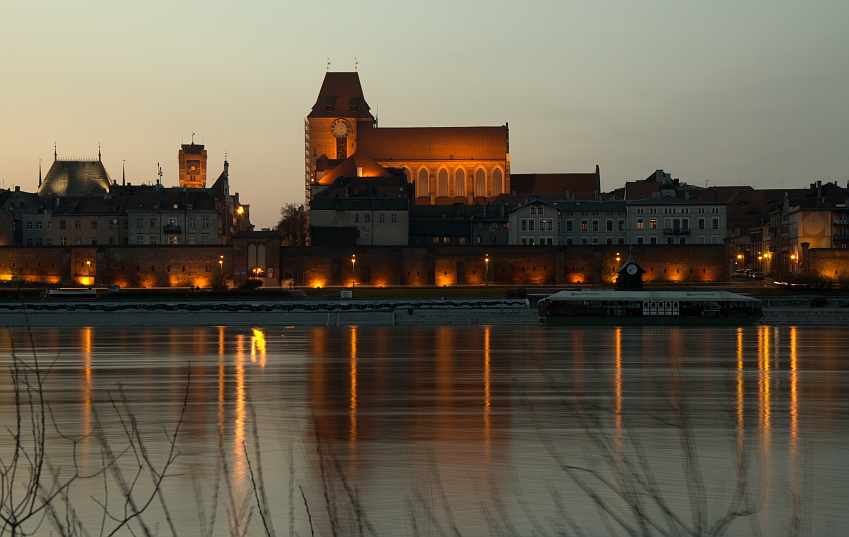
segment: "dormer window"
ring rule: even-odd
[[[337,98],[337,96],[331,96],[326,99],[325,104],[325,111],[330,112],[334,111],[335,102]]]
[[[354,112],[358,111],[360,98],[358,97],[354,97],[349,100],[349,110],[350,112]]]

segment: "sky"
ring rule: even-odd
[[[107,171],[120,182],[124,165],[128,183],[154,183],[160,163],[165,186],[178,185],[177,153],[181,143],[204,143],[209,155],[208,185],[221,173],[226,152],[232,187],[249,206],[256,229],[275,226],[282,205],[304,200],[304,120],[315,101],[326,70],[359,71],[366,99],[382,126],[468,126],[509,124],[511,173],[591,172],[599,164],[603,190],[608,191],[661,170],[694,185],[750,185],[757,188],[799,188],[821,179],[847,186],[849,176],[849,2],[844,1],[569,1],[433,0],[417,3],[382,0],[244,1],[6,0],[0,4],[0,148],[2,188],[37,189],[39,159],[46,174],[56,145],[59,158],[96,158],[99,144]]]

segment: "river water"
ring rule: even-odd
[[[152,501],[117,534],[194,535],[626,535],[626,529],[651,535],[728,526],[728,535],[841,535],[849,525],[849,332],[840,328],[796,327],[699,328],[391,327],[260,327],[10,329],[0,333],[0,421],[5,428],[0,445],[4,466],[17,468],[17,484],[32,466],[25,459],[12,459],[16,418],[21,415],[22,444],[34,462],[43,444],[47,464],[41,479],[45,492],[79,474],[51,504],[59,522],[44,519],[37,533],[46,535],[57,525],[84,527],[91,536],[110,532],[122,518]],[[31,390],[15,399],[12,352],[28,370]],[[25,404],[29,397],[46,401],[43,443],[38,420],[39,407]],[[159,495],[150,495],[160,477]],[[37,390],[36,370],[44,381]],[[38,516],[23,525],[32,529]]]

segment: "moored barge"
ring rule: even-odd
[[[760,301],[754,298],[723,291],[639,291],[584,290],[580,291],[562,291],[540,300],[538,305],[540,319],[544,324],[553,326],[740,326],[753,324],[763,316]]]

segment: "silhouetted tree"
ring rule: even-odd
[[[307,213],[306,208],[303,204],[287,203],[280,210],[281,218],[277,225],[277,229],[283,237],[282,242],[283,246],[305,246],[307,243]]]

